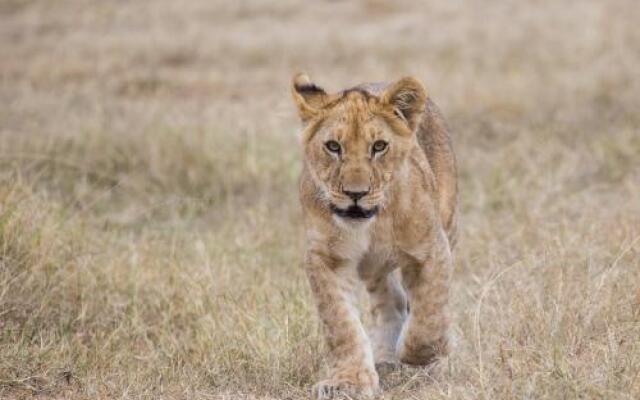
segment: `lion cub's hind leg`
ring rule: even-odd
[[[376,368],[388,368],[399,362],[396,352],[397,340],[407,315],[407,300],[405,292],[400,281],[400,274],[398,270],[366,281],[366,285],[370,300],[370,307],[372,318],[372,325],[369,333],[372,345]]]

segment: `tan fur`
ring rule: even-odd
[[[446,127],[436,107],[428,98],[422,85],[415,78],[404,78],[392,84],[368,84],[334,94],[328,94],[312,83],[305,74],[294,77],[293,96],[304,124],[303,139],[304,164],[300,182],[300,198],[303,207],[307,241],[304,265],[325,330],[332,363],[330,377],[314,386],[314,398],[330,398],[342,393],[352,396],[371,397],[379,391],[379,384],[375,364],[403,362],[424,365],[447,353],[447,307],[453,248],[456,236],[457,186],[455,159]],[[371,299],[372,327],[368,335],[360,322],[354,298],[354,288],[360,281],[364,282]],[[375,217],[355,219],[334,214],[331,207],[345,209],[356,203],[347,192],[367,192],[357,203],[365,209],[379,208]],[[342,147],[339,155],[328,151],[324,144],[330,140],[338,141]],[[372,143],[382,139],[389,144],[384,152],[372,153]]]

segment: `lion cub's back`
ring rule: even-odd
[[[424,116],[417,132],[417,137],[420,145],[425,153],[436,178],[438,195],[439,209],[442,223],[448,236],[452,249],[455,244],[457,236],[457,205],[458,197],[456,160],[448,128],[438,108],[431,99],[427,99]]]

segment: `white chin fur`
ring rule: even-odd
[[[336,222],[338,226],[348,229],[365,229],[374,221],[376,217],[375,215],[369,218],[347,218],[338,216],[334,214],[333,217],[334,221]]]

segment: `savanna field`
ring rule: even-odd
[[[422,80],[450,123],[460,171],[461,217],[451,301],[454,347],[449,358],[431,370],[404,368],[383,378],[386,399],[640,399],[640,8],[634,0],[563,2],[541,1],[312,1],[54,1],[6,0],[0,1],[0,398],[141,399],[306,399],[310,385],[322,377],[327,363],[321,329],[302,267],[303,233],[296,185],[301,163],[298,135],[300,126],[288,87],[295,71],[304,71],[331,92],[366,81],[389,80],[412,74]]]

